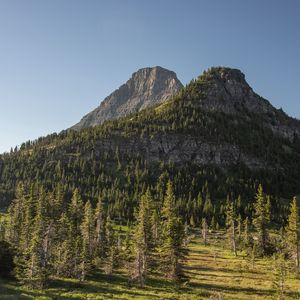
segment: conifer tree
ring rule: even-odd
[[[134,240],[134,255],[135,255],[133,271],[133,278],[139,282],[141,286],[143,286],[149,269],[149,265],[151,254],[152,246],[151,213],[150,209],[152,198],[149,188],[141,198],[139,206],[139,210],[137,220],[137,224],[135,229]]]
[[[33,225],[35,214],[35,209],[34,192],[34,186],[32,186],[31,189],[29,197],[24,201],[24,220],[21,227],[21,238],[20,236],[21,241],[21,245],[22,249],[24,249],[28,248],[30,243],[32,234],[32,230],[31,230]]]
[[[234,203],[231,201],[232,202],[228,203],[226,213],[226,220],[227,232],[231,246],[231,250],[232,250],[235,256],[237,256],[236,241],[236,229],[235,220],[236,216],[235,212]]]
[[[69,207],[69,211],[70,219],[71,220],[74,227],[73,229],[77,236],[80,232],[80,227],[83,214],[83,203],[81,198],[79,194],[79,190],[77,189],[75,189],[72,196],[71,203]]]
[[[162,242],[160,250],[161,261],[161,265],[166,276],[173,280],[178,280],[182,275],[182,260],[184,259],[186,252],[183,246],[184,234],[184,230],[183,225],[181,221],[177,216],[175,208],[175,198],[171,181],[169,179],[167,186],[167,190],[164,199],[164,205],[162,211],[162,236],[161,240]]]
[[[56,229],[55,247],[53,250],[53,255],[52,264],[54,269],[57,276],[73,276],[73,265],[71,264],[72,260],[72,232],[71,228],[72,226],[67,214],[63,212],[61,216],[57,222]]]
[[[9,216],[9,221],[7,233],[8,233],[8,238],[9,242],[17,248],[19,249],[20,243],[22,239],[21,240],[22,230],[22,226],[24,219],[24,215],[25,193],[25,189],[23,184],[19,183],[16,188],[16,199],[14,199],[8,210]]]
[[[104,269],[105,273],[110,275],[113,273],[114,269],[117,264],[117,247],[116,242],[115,235],[112,222],[109,216],[108,215],[106,222],[106,235],[105,254],[105,258]]]
[[[248,217],[246,217],[243,223],[243,230],[242,239],[242,243],[245,248],[249,248],[251,246],[252,238],[251,240],[250,227],[250,222]]]
[[[268,242],[268,232],[267,228],[269,221],[270,216],[269,201],[268,202],[265,195],[264,195],[262,186],[260,183],[256,196],[256,201],[254,205],[255,213],[253,223],[257,232],[258,236],[258,249],[262,255],[265,255],[266,253]]]
[[[290,209],[290,213],[288,218],[287,235],[287,241],[290,252],[295,261],[296,272],[299,273],[300,245],[300,228],[299,209],[297,203],[296,197],[294,197],[291,203]]]
[[[29,249],[28,256],[27,269],[24,278],[28,281],[29,285],[34,287],[43,288],[47,282],[47,279],[49,275],[49,268],[48,264],[49,256],[48,257],[49,251],[50,237],[51,226],[47,225],[45,201],[46,201],[45,194],[43,189],[41,189],[37,205],[37,213],[34,222],[34,229],[31,242]]]
[[[70,259],[69,263],[71,266],[71,270],[72,276],[77,278],[81,278],[81,261],[82,245],[81,232],[80,228],[82,220],[83,212],[83,203],[79,194],[78,189],[75,189],[73,194],[69,208],[69,215],[70,225],[68,235],[67,251],[70,255]]]
[[[152,238],[153,246],[157,246],[159,241],[160,229],[160,219],[156,209],[154,209],[151,215],[152,233]]]
[[[106,221],[105,216],[105,214],[103,202],[101,197],[99,197],[95,212],[95,225],[96,223],[94,242],[95,251],[96,255],[100,258],[104,258],[105,254],[105,242],[106,244],[105,235],[106,230],[105,225]]]
[[[85,205],[83,220],[81,227],[82,246],[81,263],[81,280],[85,280],[86,275],[90,267],[91,260],[93,252],[94,224],[94,217],[92,207],[90,201],[87,201]]]

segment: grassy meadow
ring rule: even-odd
[[[228,243],[223,232],[210,233],[209,244],[204,246],[199,235],[196,231],[189,245],[189,254],[186,263],[185,271],[189,279],[179,287],[170,282],[154,276],[149,279],[143,288],[129,283],[126,272],[121,270],[112,276],[96,273],[83,282],[73,279],[52,278],[47,290],[33,290],[19,285],[13,281],[5,280],[0,282],[0,300],[11,299],[118,299],[122,300],[137,299],[230,299],[234,300],[259,299],[278,299],[273,284],[274,279],[273,258],[252,260],[246,257],[244,253],[239,252],[235,258],[228,249]],[[300,280],[295,278],[294,274],[288,273],[285,285],[285,300],[292,299],[300,299]]]

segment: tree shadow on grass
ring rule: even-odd
[[[194,275],[203,277],[202,279],[201,277],[201,281],[204,280],[208,280],[204,278],[207,277],[222,278],[226,278],[239,279],[244,279],[257,280],[257,277],[245,276],[244,274],[242,275],[228,275],[224,274],[220,275],[213,273],[207,273],[195,272],[188,270],[186,271],[188,277],[189,275],[193,276]]]
[[[93,294],[110,299],[115,296],[118,299],[133,299],[135,297],[151,297],[151,299],[159,298],[159,295],[155,295],[155,289],[146,286],[142,288],[138,285],[128,284],[128,280],[122,275],[115,275],[111,276],[100,274],[98,274],[97,277],[94,276],[86,281],[82,282],[59,279],[52,280],[50,287],[55,288],[59,290],[64,289],[63,293],[68,293],[73,294],[80,293],[84,295]]]
[[[201,283],[190,282],[189,286],[192,288],[197,288],[202,289],[211,290],[219,292],[224,292],[226,291],[232,293],[242,293],[247,294],[250,296],[256,295],[261,296],[268,296],[273,295],[273,291],[271,290],[262,290],[250,287],[246,288],[247,287],[235,287],[220,285]]]
[[[200,266],[185,266],[184,270],[188,271],[186,272],[193,271],[203,271],[212,272],[214,271],[228,273],[238,273],[240,274],[245,272],[253,274],[262,275],[264,274],[262,272],[258,272],[250,270],[244,271],[242,272],[239,270],[230,269],[226,268],[222,268],[216,267],[216,268]]]

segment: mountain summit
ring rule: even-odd
[[[183,86],[176,76],[175,72],[157,66],[152,68],[143,68],[132,74],[132,77],[124,84],[122,86],[107,97],[101,102],[100,106],[82,118],[80,122],[73,126],[71,129],[77,130],[101,124],[106,120],[118,118],[133,113],[162,102],[168,99],[177,93]]]

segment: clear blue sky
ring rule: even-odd
[[[0,153],[24,141],[67,128],[77,122],[86,113],[97,106],[102,99],[128,79],[133,72],[142,67],[159,65],[175,71],[181,81],[185,84],[211,66],[221,65],[239,68],[246,74],[246,78],[255,91],[271,101],[274,106],[281,107],[290,115],[300,118],[299,90],[300,86],[300,0],[201,0],[150,0],[106,0],[48,0],[0,0]]]

